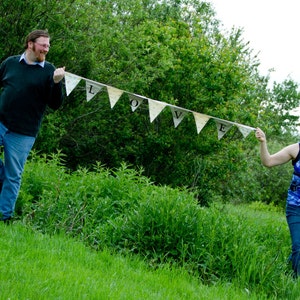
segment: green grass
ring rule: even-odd
[[[94,171],[82,169],[70,173],[61,165],[57,156],[40,158],[34,157],[27,164],[17,205],[17,222],[11,227],[0,227],[0,260],[0,296],[4,299],[186,299],[300,299],[300,282],[294,280],[287,259],[291,251],[290,238],[283,210],[275,206],[254,202],[250,205],[226,205],[216,198],[210,207],[201,207],[192,193],[184,189],[172,189],[166,186],[156,186],[138,172],[123,166],[115,170],[107,170],[96,164]]]
[[[0,224],[0,299],[35,299],[139,299],[212,299],[216,300],[237,299],[264,299],[251,295],[247,296],[247,290],[238,290],[230,284],[219,284],[210,287],[203,285],[195,278],[188,275],[185,271],[178,269],[171,269],[166,266],[153,270],[149,269],[144,263],[136,258],[127,258],[120,255],[112,255],[107,251],[97,252],[87,248],[81,243],[62,235],[50,236],[35,232],[27,228],[18,221],[10,226]]]

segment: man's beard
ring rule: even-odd
[[[46,55],[45,53],[38,52],[37,53],[36,48],[34,44],[32,50],[34,52],[36,59],[37,62],[41,62],[45,61]]]

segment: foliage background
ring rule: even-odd
[[[188,0],[168,0],[158,1],[150,0],[88,1],[76,0],[18,1],[2,0],[0,6],[0,61],[11,55],[21,53],[24,38],[32,29],[47,28],[52,36],[48,60],[72,73],[148,97],[221,118],[255,127],[260,126],[267,132],[272,151],[293,141],[299,136],[295,127],[299,119],[288,113],[299,105],[298,85],[290,80],[270,85],[268,77],[263,77],[258,73],[259,59],[243,38],[243,32],[237,28],[226,34],[220,31],[220,25],[210,4],[202,1]],[[174,187],[186,187],[194,191],[199,202],[204,205],[211,203],[214,198],[220,198],[224,201],[249,201],[262,200],[267,202],[282,203],[289,180],[289,166],[270,170],[263,169],[260,165],[256,142],[253,135],[244,140],[236,128],[231,129],[222,140],[217,141],[215,125],[211,122],[197,135],[193,118],[187,118],[174,130],[170,114],[162,113],[153,123],[149,122],[148,109],[145,105],[132,114],[126,98],[121,98],[113,110],[110,109],[106,93],[99,94],[89,104],[85,100],[84,86],[79,86],[66,100],[60,111],[46,115],[43,126],[35,146],[37,152],[50,154],[59,150],[64,153],[67,167],[73,171],[80,167],[91,168],[96,161],[109,168],[119,167],[123,162],[137,169],[157,184],[164,184]]]

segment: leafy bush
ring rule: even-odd
[[[22,214],[22,212],[26,207],[26,211],[31,208],[31,206],[39,202],[42,198],[45,191],[52,194],[56,199],[61,190],[61,186],[68,176],[67,171],[63,164],[64,155],[59,152],[57,154],[47,155],[43,155],[39,156],[37,152],[32,151],[29,158],[29,163],[25,167],[22,180],[22,185],[16,205],[16,210],[17,214]]]

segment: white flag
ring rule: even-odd
[[[87,101],[89,101],[98,93],[99,93],[104,86],[104,85],[101,84],[94,81],[88,80],[86,80],[86,97]]]
[[[240,125],[241,124],[237,125],[239,130],[242,134],[245,139],[250,133],[250,132],[255,130],[256,129],[248,126]]]
[[[140,106],[143,101],[144,98],[134,94],[128,94],[130,101],[130,105],[133,112]]]
[[[82,78],[81,77],[68,72],[65,72],[65,77],[66,93],[68,97],[69,95],[78,84]]]
[[[215,119],[216,124],[218,132],[218,139],[220,140],[232,126],[234,124],[224,121],[222,121]]]
[[[198,135],[200,132],[209,120],[210,118],[210,116],[203,114],[195,112],[193,112],[194,118],[196,123],[197,131]]]
[[[123,93],[123,91],[119,89],[109,86],[107,86],[107,89],[109,97],[111,108],[115,107],[114,106],[117,102]]]
[[[150,122],[153,122],[155,119],[165,107],[167,104],[167,103],[154,100],[148,99],[149,108]]]
[[[170,106],[171,112],[172,112],[173,120],[175,128],[178,126],[183,119],[187,113],[187,111],[183,109],[176,107]]]

